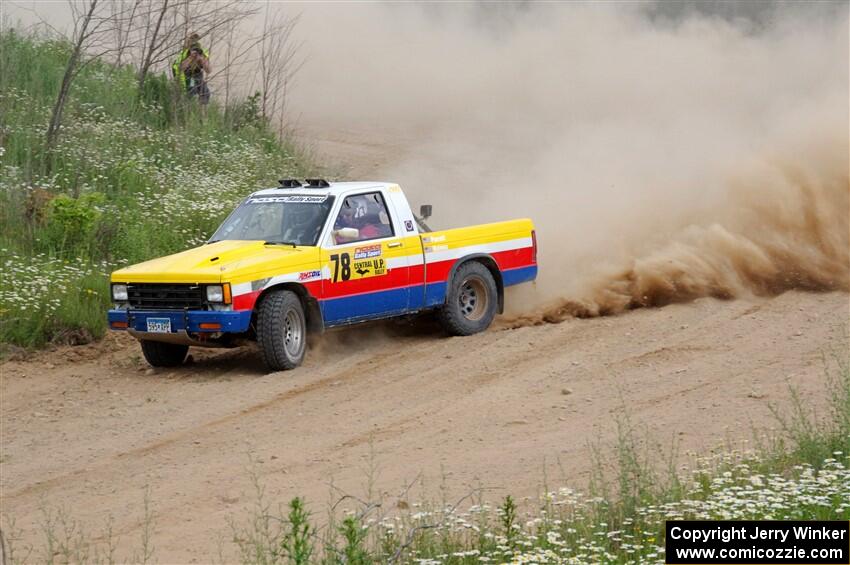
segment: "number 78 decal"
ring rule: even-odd
[[[332,282],[343,282],[352,279],[357,279],[375,276],[385,276],[387,272],[385,260],[380,257],[358,260],[352,262],[350,253],[344,252],[345,253],[334,254],[330,256],[330,260],[333,264],[332,275]]]

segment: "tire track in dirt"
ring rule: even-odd
[[[276,405],[320,389],[330,383],[347,377],[337,374],[279,394],[273,398],[242,409],[238,412],[215,419],[189,430],[184,431],[164,439],[139,448],[117,454],[115,458],[136,457],[143,456],[176,443],[189,437],[196,437],[201,433],[213,433],[215,428],[269,408]]]
[[[277,394],[273,397],[240,409],[239,411],[211,420],[135,449],[119,452],[93,466],[80,469],[47,479],[19,490],[5,494],[10,500],[47,490],[55,486],[95,473],[100,468],[107,468],[113,464],[113,460],[139,459],[147,456],[156,451],[169,448],[179,443],[216,433],[218,428],[275,407],[280,404],[323,389],[333,383],[339,383],[352,380],[362,376],[345,367],[326,376]],[[368,363],[371,370],[379,370],[405,361],[405,357],[386,352],[370,354],[374,346],[366,350],[366,359],[355,364]],[[162,376],[170,379],[177,375],[183,376],[175,382],[192,382],[195,374],[200,373],[198,364],[193,364],[190,371],[172,370]],[[352,438],[342,444],[352,448],[368,441],[369,433]],[[232,361],[230,351],[221,355],[228,364]],[[354,329],[369,335],[371,329]],[[409,422],[413,418],[405,418],[397,423],[401,424]],[[244,358],[242,352],[231,355],[237,358]],[[426,358],[418,349],[414,356]],[[238,372],[238,368],[234,368],[223,373]],[[274,374],[284,378],[287,372]],[[430,349],[423,344],[423,349]]]

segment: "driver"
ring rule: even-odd
[[[346,228],[355,228],[355,208],[347,203],[342,206],[334,227],[335,230]]]
[[[362,207],[353,206],[346,202],[341,209],[338,217],[334,226],[335,231],[345,228],[354,228],[358,230],[358,238],[346,238],[335,232],[335,239],[337,244],[383,237],[390,236],[392,232],[388,225],[381,223],[380,213],[367,203],[366,201]],[[357,211],[358,209],[366,212],[358,216]]]
[[[284,240],[304,245],[315,241],[322,226],[316,219],[318,207],[308,204],[297,205],[297,203],[289,213],[289,221],[290,227],[286,229],[284,236]]]
[[[347,238],[338,233],[339,230],[347,228],[358,228],[355,217],[356,209],[347,202],[345,202],[342,207],[333,228],[335,241],[337,244],[346,243],[352,241],[358,238]]]
[[[273,212],[264,206],[258,210],[252,222],[252,227],[255,235],[262,239],[274,239],[273,235],[280,235],[276,233],[278,231]]]
[[[386,231],[384,225],[380,221],[380,217],[378,213],[369,213],[360,218],[361,227],[359,227],[361,239],[372,239],[382,237],[389,235]]]

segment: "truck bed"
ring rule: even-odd
[[[425,285],[424,307],[430,307],[441,304],[445,299],[447,282],[459,260],[472,257],[491,257],[500,275],[503,287],[534,280],[537,274],[536,252],[533,231],[533,222],[529,219],[513,220],[424,233],[420,236],[422,241]]]

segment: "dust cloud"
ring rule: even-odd
[[[772,295],[789,289],[850,290],[850,180],[848,176],[848,14],[847,3],[753,5],[754,15],[680,9],[667,15],[660,4],[510,4],[397,5],[365,4],[305,7],[299,29],[307,57],[290,104],[308,127],[350,132],[354,142],[380,142],[395,154],[376,170],[377,178],[401,182],[416,203],[434,203],[434,228],[528,216],[538,228],[540,276],[533,290],[519,288],[513,300],[515,324],[559,321],[569,316],[595,316],[709,296],[728,298],[745,294]]]

